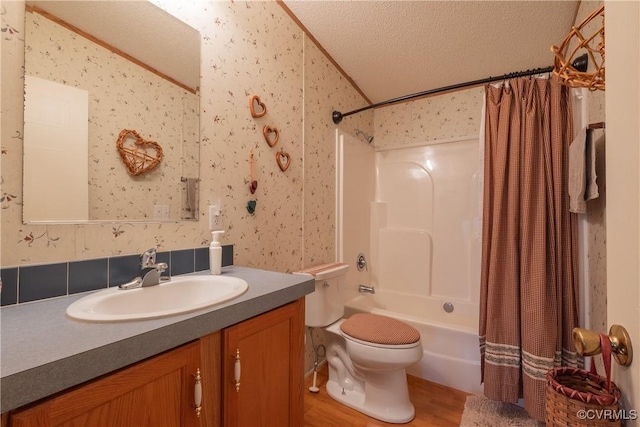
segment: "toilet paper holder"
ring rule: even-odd
[[[617,363],[624,366],[629,366],[633,358],[633,351],[630,337],[627,331],[623,326],[617,325],[612,325],[609,331],[608,337],[611,343],[612,354]],[[574,328],[572,332],[574,344],[578,353],[584,356],[590,356],[598,354],[602,352],[599,333],[590,330],[579,328]]]

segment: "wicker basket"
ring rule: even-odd
[[[611,350],[608,336],[600,339],[607,378],[602,377],[593,372],[588,372],[582,369],[565,367],[552,369],[547,374],[546,401],[546,414],[545,419],[547,427],[568,426],[584,427],[601,426],[620,426],[619,411],[620,390],[610,379]]]
[[[607,383],[605,378],[577,368],[557,368],[547,373],[546,411],[545,424],[550,427],[563,426],[620,426],[621,422],[616,417],[619,406],[620,391],[615,384],[611,382],[611,390],[607,392]]]

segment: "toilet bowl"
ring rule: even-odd
[[[324,329],[333,336],[327,348],[327,358],[329,365],[329,379],[327,383],[327,392],[334,399],[371,417],[390,423],[407,423],[415,417],[415,410],[409,398],[405,368],[419,361],[422,357],[423,351],[418,331],[398,320],[373,314],[357,314],[348,319],[342,319]],[[384,336],[396,335],[404,331],[411,331],[406,340],[392,344]],[[378,336],[370,333],[366,336],[359,335],[359,327],[368,327],[372,331],[380,327]],[[353,326],[354,321],[360,325]]]
[[[329,264],[298,272],[314,275],[316,283],[316,291],[306,296],[306,325],[313,327],[322,327],[327,333],[326,356],[329,368],[329,378],[326,385],[327,393],[337,401],[367,415],[385,422],[394,423],[405,423],[411,421],[416,413],[409,396],[405,368],[419,361],[422,357],[423,351],[419,332],[408,324],[389,317],[365,313],[356,314],[348,319],[343,319],[344,307],[342,292],[343,278],[349,266],[344,264]]]

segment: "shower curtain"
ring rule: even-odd
[[[569,88],[563,86],[554,75],[547,79],[525,77],[511,80],[508,85],[486,87],[482,259],[480,309],[480,345],[485,396],[492,399],[509,402],[524,398],[524,407],[533,418],[544,420],[546,372],[555,366],[576,366],[579,361],[572,342],[571,331],[578,323],[577,232],[575,214],[570,213],[567,187],[568,161],[568,147],[573,137]]]

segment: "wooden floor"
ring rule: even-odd
[[[467,393],[429,382],[413,376],[408,376],[409,393],[413,404],[416,410],[416,417],[411,422],[403,425],[420,427],[443,426],[459,426]],[[307,378],[305,384],[305,427],[326,427],[330,426],[343,427],[365,427],[392,426],[397,424],[387,423],[371,418],[333,400],[326,392],[325,385],[327,378],[327,366],[325,363],[318,371],[317,387],[321,390],[317,393],[312,393],[307,390],[312,383],[312,376]]]

